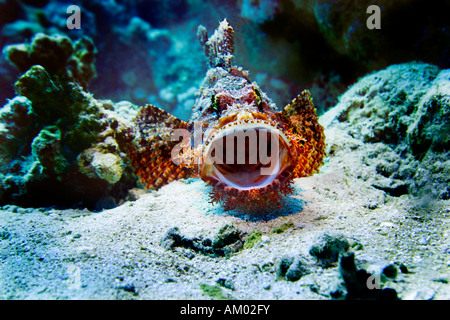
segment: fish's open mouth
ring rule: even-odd
[[[221,183],[229,187],[241,190],[245,190],[263,188],[271,184],[292,162],[292,156],[289,150],[290,143],[286,136],[268,122],[260,120],[251,123],[238,121],[228,124],[210,137],[209,142],[203,152],[203,160],[201,172],[202,179],[213,182],[214,184]]]

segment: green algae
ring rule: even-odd
[[[228,298],[219,285],[214,285],[214,286],[202,283],[200,283],[199,286],[202,291],[207,295],[212,298],[216,300],[227,300]]]
[[[284,232],[289,229],[294,227],[294,224],[291,222],[287,222],[279,226],[274,228],[272,231],[273,233],[280,234]]]
[[[245,249],[249,249],[254,247],[254,245],[260,241],[262,237],[262,233],[259,230],[255,229],[256,230],[251,231],[245,241],[243,248]]]

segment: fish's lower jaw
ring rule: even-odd
[[[247,211],[256,212],[260,209],[272,208],[276,209],[281,207],[284,197],[294,192],[292,176],[287,176],[280,180],[278,179],[273,180],[269,185],[261,188],[255,188],[243,190],[224,185],[219,183],[215,185],[210,195],[211,200],[209,202],[213,204],[218,203],[222,205],[225,211],[232,210]]]
[[[271,170],[270,174],[261,174],[261,168],[250,172],[241,171],[233,172],[230,171],[226,172],[217,167],[220,165],[207,164],[203,167],[209,167],[203,171],[201,176],[203,180],[211,180],[213,185],[223,185],[225,190],[231,189],[235,189],[244,191],[248,190],[264,188],[274,182],[280,174],[280,165],[278,164]]]
[[[211,181],[213,185],[220,184],[244,191],[265,188],[271,184],[296,162],[296,155],[288,138],[278,129],[270,123],[259,122],[250,124],[240,125],[233,123],[213,134],[207,141],[202,155],[203,160],[199,167],[200,177],[205,181]]]

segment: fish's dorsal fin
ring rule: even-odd
[[[220,67],[229,70],[231,66],[234,56],[233,57],[234,49],[234,31],[231,25],[230,26],[225,18],[224,20],[220,22],[219,27],[217,28],[212,36],[208,38],[207,32],[205,27],[201,25],[198,28],[197,35],[201,44],[204,48],[206,56],[208,57],[210,66],[211,68]]]

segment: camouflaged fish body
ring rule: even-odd
[[[233,29],[224,19],[212,36],[208,38],[205,27],[200,26],[197,34],[208,58],[210,66],[199,92],[189,122],[182,121],[160,109],[150,105],[143,108],[136,119],[135,142],[129,153],[132,163],[136,169],[136,173],[149,188],[158,188],[174,180],[191,176],[198,176],[213,187],[211,198],[212,202],[221,202],[227,209],[238,208],[251,208],[271,203],[280,203],[283,196],[294,191],[291,185],[294,178],[309,176],[318,170],[325,154],[324,134],[308,91],[304,91],[280,112],[273,103],[255,82],[251,82],[247,71],[232,65],[234,49]],[[173,159],[173,148],[180,144],[180,140],[173,141],[171,134],[178,129],[185,129],[192,138],[201,137],[200,143],[184,150],[183,158],[190,160],[181,164]],[[270,156],[269,163],[262,161]],[[231,141],[241,141],[233,146]],[[185,143],[193,140],[185,139]],[[266,169],[264,175],[261,169]],[[218,157],[224,161],[217,161]]]

